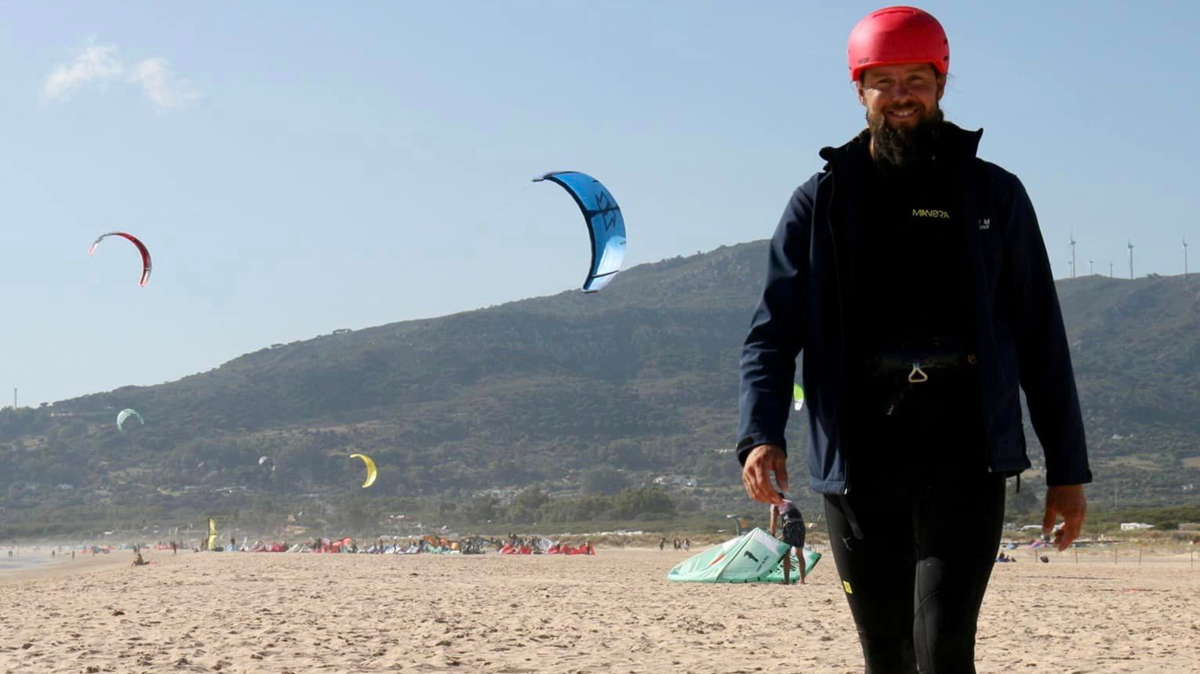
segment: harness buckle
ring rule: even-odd
[[[921,367],[920,361],[914,361],[912,365],[912,370],[908,376],[908,382],[912,384],[928,382],[929,377],[928,376]]]

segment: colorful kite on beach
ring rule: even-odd
[[[145,245],[137,238],[130,234],[122,232],[110,232],[102,235],[94,241],[89,250],[89,255],[93,255],[101,241],[110,236],[117,236],[125,238],[136,246],[141,255],[143,263],[143,269],[139,285],[143,287],[146,286],[152,270],[152,266],[150,254]]]
[[[366,481],[362,484],[362,488],[368,488],[374,484],[378,475],[376,465],[370,457],[362,454],[352,454],[349,458],[358,458],[363,461],[367,470]]]
[[[626,233],[622,213],[612,194],[597,180],[586,174],[574,171],[551,172],[534,179],[534,182],[547,181],[557,183],[569,192],[583,213],[591,238],[592,262],[582,289],[586,293],[596,292],[606,286],[620,270],[626,250]]]
[[[125,421],[129,419],[129,417],[136,417],[139,422],[144,425],[144,419],[135,409],[128,408],[121,411],[117,416],[117,424],[119,431],[123,431],[123,425]]]
[[[668,580],[679,582],[722,583],[782,583],[784,578],[783,559],[790,555],[792,572],[788,582],[795,583],[800,580],[800,560],[792,546],[775,538],[763,529],[755,528],[735,538],[713,547],[677,565],[668,573]],[[805,575],[811,573],[821,555],[813,550],[800,549],[805,565]]]

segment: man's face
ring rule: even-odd
[[[945,78],[937,73],[931,64],[917,63],[877,67],[866,70],[857,85],[858,98],[867,110],[866,116],[872,139],[871,147],[872,155],[879,164],[902,168],[927,155],[935,143],[942,114],[938,104],[944,92]]]
[[[914,129],[922,122],[934,119],[938,110],[938,104],[944,92],[945,78],[937,73],[932,64],[922,63],[873,67],[866,70],[857,85],[858,99],[867,109],[868,121],[874,126],[883,124],[900,131]]]

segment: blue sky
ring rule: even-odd
[[[0,26],[2,146],[0,217],[5,224],[0,266],[7,321],[0,335],[0,392],[20,386],[22,406],[133,384],[149,385],[206,370],[250,350],[332,331],[439,315],[577,287],[585,275],[589,252],[585,231],[570,199],[555,186],[527,180],[550,169],[582,169],[600,178],[620,200],[629,227],[629,263],[635,264],[768,237],[792,189],[820,167],[818,148],[847,141],[864,123],[845,70],[845,39],[857,20],[881,4],[857,2],[497,2],[281,3],[45,3],[7,5]],[[950,36],[952,80],[942,106],[964,128],[986,128],[980,155],[1020,175],[1036,203],[1057,277],[1066,275],[1070,231],[1077,237],[1079,268],[1125,272],[1126,237],[1136,243],[1137,274],[1182,272],[1181,237],[1200,243],[1195,76],[1200,10],[1187,2],[930,3]],[[111,239],[90,259],[86,248],[98,234],[116,229],[135,232],[154,252],[155,271],[148,288],[140,288],[134,247]]]

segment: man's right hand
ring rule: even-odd
[[[748,455],[743,468],[742,477],[747,494],[754,500],[762,503],[781,504],[783,500],[779,492],[788,490],[788,476],[786,466],[786,455],[781,447],[769,444],[756,446]],[[778,489],[771,484],[770,473],[774,474]]]

